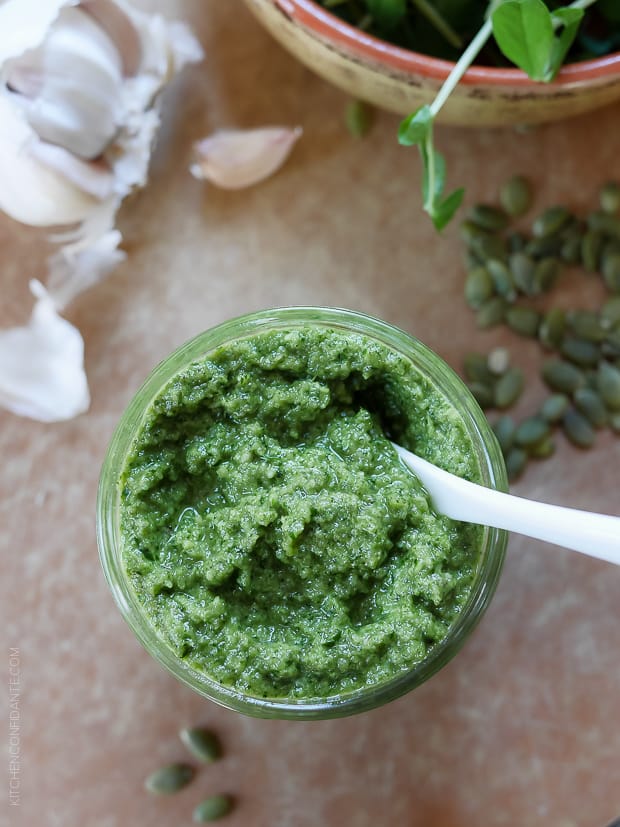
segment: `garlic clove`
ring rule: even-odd
[[[0,66],[10,58],[21,55],[27,50],[37,48],[44,39],[51,25],[63,7],[70,4],[74,6],[74,0],[3,0],[0,4]]]
[[[22,112],[16,109],[8,97],[0,95],[0,191],[0,208],[16,220],[35,226],[49,226],[82,222],[101,201],[77,187],[62,174],[32,157],[29,148],[39,140],[26,121]]]
[[[139,35],[128,13],[112,0],[82,0],[80,7],[85,12],[93,17],[114,44],[122,60],[123,74],[128,77],[136,74],[140,66],[142,54],[142,48]]]
[[[49,259],[49,275],[47,283],[47,291],[56,308],[60,311],[79,295],[99,282],[126,258],[126,254],[117,248],[123,238],[118,230],[110,230],[88,246],[79,243],[63,247]]]
[[[29,147],[31,157],[53,170],[59,173],[69,182],[85,193],[101,201],[111,197],[114,193],[114,177],[108,164],[102,159],[94,161],[84,161],[62,147],[40,141],[34,141]]]
[[[195,178],[207,180],[220,187],[228,189],[240,189],[257,183],[274,173],[285,161],[302,132],[301,128],[268,127],[248,130],[230,130],[220,131],[194,144],[194,162],[189,169]]]
[[[44,287],[39,282],[33,281],[30,288],[37,299],[30,319],[27,325],[0,331],[0,405],[17,414],[45,422],[54,422],[70,419],[87,410],[91,402],[84,367],[84,343],[81,335],[75,327],[58,315],[52,301]]]

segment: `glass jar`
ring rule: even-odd
[[[195,337],[173,353],[153,370],[122,416],[109,447],[100,478],[97,506],[97,532],[100,556],[106,578],[123,616],[147,651],[175,676],[200,694],[230,709],[263,718],[322,719],[362,712],[388,702],[419,686],[453,658],[484,613],[496,588],[504,558],[507,536],[503,531],[485,527],[477,569],[468,599],[443,640],[435,645],[422,662],[386,681],[343,694],[308,700],[253,697],[221,684],[177,656],[167,642],[157,633],[132,587],[123,563],[120,532],[120,491],[119,480],[134,439],[153,400],[178,372],[215,349],[232,341],[262,331],[311,325],[357,333],[376,340],[409,359],[416,367],[460,413],[475,450],[485,486],[507,490],[506,470],[500,449],[484,414],[462,381],[440,357],[409,334],[380,320],[353,311],[316,307],[294,307],[269,310],[243,316],[221,324]]]

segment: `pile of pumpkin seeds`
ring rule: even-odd
[[[160,768],[146,778],[145,787],[148,792],[158,795],[168,795],[176,793],[187,786],[196,777],[196,767],[186,762],[175,762]],[[208,729],[197,727],[183,729],[178,733],[181,741],[196,759],[204,764],[211,763],[219,759],[222,754],[221,744],[217,736]],[[234,799],[228,794],[215,794],[200,802],[193,811],[193,820],[197,823],[205,823],[217,820],[228,814],[234,806]]]
[[[534,415],[517,424],[507,412],[491,422],[506,460],[510,480],[520,476],[530,458],[546,458],[554,452],[553,431],[560,426],[571,443],[583,449],[593,446],[597,429],[608,426],[620,434],[620,183],[607,182],[600,192],[600,207],[581,220],[564,206],[552,206],[534,219],[529,234],[512,227],[512,222],[530,209],[532,197],[528,180],[516,175],[500,191],[500,206],[481,204],[474,206],[461,226],[467,272],[464,289],[466,303],[475,311],[478,328],[487,329],[504,323],[516,334],[537,339],[548,355],[541,368],[541,377],[551,393]],[[525,384],[522,371],[510,365],[507,351],[499,347],[486,356],[472,353],[465,359],[465,378],[482,408],[505,411],[517,401]],[[551,292],[567,266],[577,266],[601,276],[608,295],[598,310],[540,308],[541,297]]]

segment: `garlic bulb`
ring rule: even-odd
[[[60,310],[76,295],[99,280],[126,256],[117,248],[122,236],[114,227],[116,213],[124,196],[145,184],[152,146],[159,126],[158,96],[170,78],[186,64],[203,59],[202,49],[186,25],[138,11],[123,0],[0,0],[0,208],[14,219],[33,226],[65,228],[55,239],[64,244],[50,259],[51,274],[48,289],[36,304],[49,316],[49,304]],[[35,415],[36,408],[11,403],[11,395],[1,393],[3,364],[0,360],[0,404],[24,415]],[[36,309],[28,329],[38,331],[36,322],[42,311]],[[0,333],[1,337],[11,333],[15,342],[24,342],[15,330]],[[46,420],[54,419],[52,411],[47,411]]]
[[[245,130],[221,130],[194,144],[194,161],[189,170],[196,178],[207,180],[220,187],[227,189],[238,189],[254,185],[270,176],[282,166],[302,132],[301,128],[265,127]]]

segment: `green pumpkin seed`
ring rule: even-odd
[[[605,336],[605,329],[601,322],[601,318],[597,312],[582,310],[577,310],[567,314],[567,321],[571,330],[577,338],[583,339],[592,342],[599,342],[603,340]]]
[[[508,349],[503,347],[496,347],[488,354],[487,361],[488,369],[493,376],[500,376],[505,373],[509,366],[510,362],[510,355]]]
[[[539,326],[538,335],[541,342],[544,346],[550,349],[557,349],[560,345],[564,335],[566,315],[564,311],[559,308],[553,308],[544,315]]]
[[[502,297],[494,296],[483,303],[476,313],[476,323],[479,328],[486,329],[500,324],[504,318],[506,310],[506,302]]]
[[[618,328],[607,332],[606,338],[601,347],[601,353],[605,356],[613,358],[620,356],[620,328]]]
[[[485,267],[478,266],[469,273],[466,279],[464,290],[465,299],[469,307],[473,309],[478,309],[485,301],[493,296],[495,292],[495,287],[493,279]]]
[[[467,273],[476,268],[483,265],[482,261],[471,249],[466,249],[462,256],[463,264]]]
[[[360,138],[365,136],[371,129],[374,118],[374,110],[365,101],[353,100],[348,103],[345,112],[345,123],[349,132],[353,137]]]
[[[620,293],[620,253],[614,253],[603,256],[601,263],[601,270],[604,281],[609,290],[616,293]]]
[[[555,234],[559,231],[571,220],[572,216],[570,212],[566,207],[560,206],[554,206],[549,208],[539,215],[534,221],[532,227],[532,231],[535,238],[543,238]]]
[[[615,324],[620,323],[620,296],[613,296],[606,301],[601,308],[600,313],[601,324],[607,328],[612,328]]]
[[[536,266],[532,258],[523,252],[517,252],[510,255],[509,260],[509,265],[515,286],[522,292],[529,296],[534,295],[534,277]]]
[[[570,363],[559,359],[552,359],[543,364],[541,373],[546,384],[553,390],[562,393],[574,393],[577,389],[585,384],[585,377],[582,371]]]
[[[547,421],[554,424],[560,420],[568,408],[569,404],[569,398],[564,394],[551,394],[544,402],[540,411],[540,415]]]
[[[582,448],[588,448],[592,446],[595,440],[595,432],[591,424],[585,416],[573,408],[569,408],[565,414],[562,421],[563,429],[568,439],[575,445]]]
[[[597,382],[598,390],[606,407],[613,411],[620,410],[620,369],[604,361],[599,364]]]
[[[478,238],[482,237],[488,237],[489,233],[484,230],[472,221],[468,220],[464,220],[460,225],[460,229],[459,230],[462,241],[471,247]]]
[[[563,239],[559,254],[561,259],[568,264],[578,264],[581,260],[582,236],[580,233],[575,233]]]
[[[560,349],[561,354],[570,361],[579,366],[594,366],[598,364],[600,357],[600,350],[598,344],[586,340],[568,336],[563,339]]]
[[[506,261],[508,253],[506,243],[500,236],[489,234],[481,230],[479,236],[473,238],[471,244],[471,248],[478,257],[484,262],[486,262],[491,259]]]
[[[520,447],[526,448],[539,442],[550,434],[550,423],[538,415],[527,418],[520,423],[515,432],[515,443]]]
[[[588,215],[587,222],[588,228],[602,233],[613,238],[620,238],[620,217],[613,215],[601,210],[602,211],[594,211]]]
[[[620,412],[615,412],[610,414],[609,421],[610,426],[613,431],[620,434]]]
[[[512,253],[519,252],[523,250],[526,244],[526,239],[523,234],[518,232],[514,232],[509,235],[507,241],[508,250]]]
[[[555,451],[555,442],[551,436],[547,435],[539,441],[527,447],[528,457],[536,459],[545,459],[552,455]]]
[[[595,272],[599,270],[600,259],[604,242],[604,236],[600,231],[594,230],[590,230],[583,235],[581,247],[581,258],[584,268],[590,271]]]
[[[205,728],[187,728],[180,730],[179,735],[180,739],[191,753],[199,760],[208,763],[213,762],[220,758],[222,753],[221,744],[216,734]]]
[[[502,261],[495,259],[490,259],[487,263],[486,267],[492,279],[496,293],[504,298],[509,302],[515,301],[517,295],[511,273],[506,264]]]
[[[180,763],[174,763],[163,767],[149,775],[144,783],[147,791],[156,794],[166,795],[175,793],[190,783],[194,776],[195,772],[194,768],[188,764]]]
[[[208,823],[219,819],[225,816],[231,812],[234,803],[231,796],[221,794],[212,796],[201,802],[193,811],[193,820],[197,823]]]
[[[468,383],[468,388],[482,409],[487,409],[493,407],[494,403],[494,395],[493,388],[489,385],[478,382]]]
[[[532,200],[531,188],[529,182],[522,176],[517,175],[509,179],[502,187],[500,191],[500,202],[507,214],[513,217],[521,216],[529,210]]]
[[[493,205],[481,204],[476,204],[469,212],[468,219],[480,228],[490,232],[497,232],[506,228],[510,219],[504,210]]]
[[[506,322],[511,329],[522,336],[533,337],[537,335],[539,326],[541,321],[541,314],[534,309],[521,306],[509,307],[506,311],[505,318]]]
[[[620,212],[620,184],[614,181],[610,181],[603,186],[600,192],[600,204],[603,211],[610,214],[614,214]]]
[[[535,259],[539,259],[550,256],[559,256],[564,242],[561,235],[557,234],[538,238],[534,238],[527,242],[523,251]]]
[[[514,404],[519,397],[524,387],[524,377],[522,371],[514,367],[508,369],[497,381],[494,388],[494,402],[495,406],[501,409],[507,408]]]
[[[487,357],[481,354],[472,352],[467,354],[464,358],[464,370],[466,378],[471,382],[477,382],[482,384],[491,386],[494,381],[494,377],[488,366]]]
[[[594,390],[588,387],[577,389],[574,395],[573,399],[575,406],[588,420],[595,428],[603,428],[607,422],[608,417],[607,410],[600,395]]]
[[[504,415],[497,420],[492,426],[493,430],[504,456],[506,456],[512,447],[514,442],[514,438],[516,427],[513,418],[508,415]]]
[[[508,479],[512,481],[516,480],[523,472],[526,466],[528,457],[526,452],[520,448],[512,448],[508,453],[505,460]]]
[[[539,261],[535,268],[533,283],[533,289],[535,294],[540,294],[548,291],[554,284],[560,272],[559,264],[558,260],[552,257],[548,257]]]

